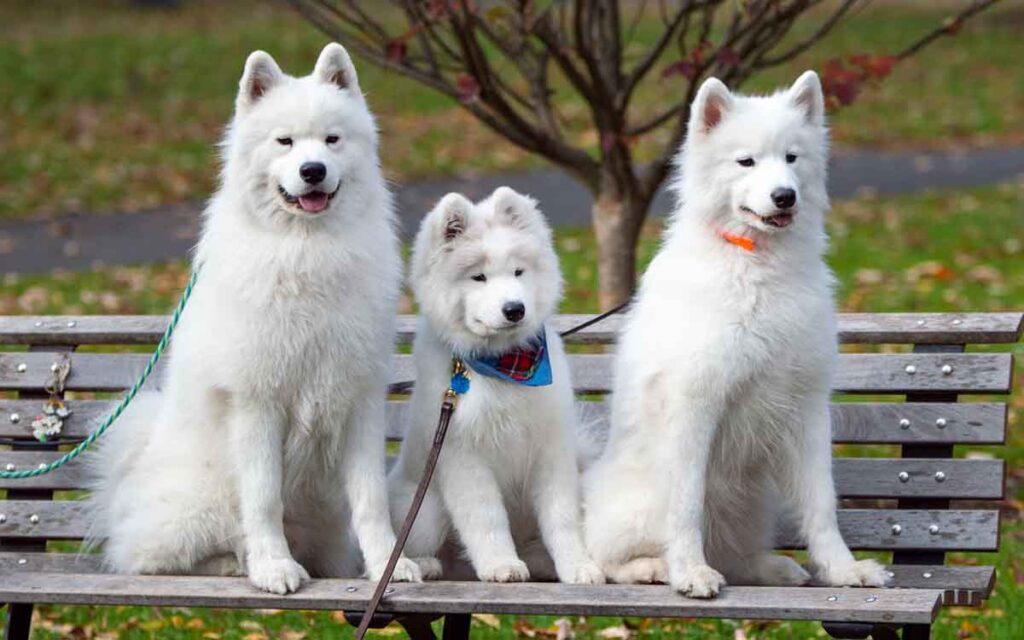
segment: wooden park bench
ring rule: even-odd
[[[959,402],[961,395],[1010,393],[1012,358],[1004,346],[1020,339],[1022,313],[973,313],[965,314],[851,314],[840,316],[841,340],[845,345],[887,345],[884,354],[862,346],[844,349],[836,385],[840,396],[832,408],[836,444],[900,445],[901,457],[836,457],[835,478],[843,503],[839,518],[844,537],[853,549],[886,552],[894,588],[764,587],[727,586],[715,600],[687,600],[666,586],[580,586],[545,583],[495,584],[448,582],[391,585],[376,624],[398,619],[414,638],[433,638],[430,622],[444,616],[444,638],[463,638],[469,634],[471,613],[685,618],[794,619],[822,621],[831,636],[845,638],[927,638],[942,605],[978,606],[990,595],[995,577],[992,566],[947,566],[948,551],[997,551],[1000,515],[991,502],[1003,498],[1005,469],[1000,459],[953,459],[954,444],[993,445],[1004,443],[1008,407],[1002,402]],[[2,480],[0,506],[0,603],[7,603],[6,638],[28,638],[33,603],[343,610],[355,616],[365,608],[374,585],[364,580],[328,579],[312,581],[295,594],[284,597],[258,591],[243,578],[183,576],[132,576],[103,574],[95,556],[48,550],[48,541],[80,540],[87,530],[76,491],[84,485],[80,466],[73,463],[52,473],[27,480]],[[111,350],[112,345],[153,345],[166,325],[163,317],[0,317],[0,376],[0,435],[10,446],[0,447],[0,468],[26,469],[53,459],[57,454],[34,447],[29,423],[40,410],[54,360],[67,357],[72,365],[66,384],[72,414],[64,425],[64,438],[81,439],[111,410],[115,400],[82,398],[82,392],[118,392],[133,383],[149,354]],[[608,392],[611,355],[584,353],[571,355],[576,387],[583,394]],[[574,343],[609,344],[621,319],[615,316],[571,337]],[[407,404],[397,399],[390,406],[388,433],[390,440],[401,440]],[[411,355],[395,355],[394,381],[413,378]],[[607,404],[599,401],[580,401],[586,419],[607,419]],[[777,534],[779,548],[798,549],[802,541],[784,526]],[[411,343],[414,318],[400,319],[400,343]],[[965,352],[967,345],[1003,344],[1003,351]],[[555,322],[561,330],[581,321],[581,316],[559,316]],[[851,401],[851,394],[869,395],[870,401]]]

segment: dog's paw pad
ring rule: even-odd
[[[562,582],[572,584],[604,584],[606,580],[604,573],[595,563],[588,561],[571,568],[561,580]]]
[[[481,581],[490,582],[521,582],[529,580],[530,575],[526,564],[517,559],[499,563],[484,568],[478,571],[478,576]]]
[[[820,578],[825,583],[831,586],[884,587],[889,582],[889,577],[884,567],[874,560],[861,560],[853,562],[830,566],[821,572]]]
[[[281,595],[296,591],[301,585],[303,581],[311,579],[308,572],[299,564],[290,558],[265,558],[257,560],[250,559],[248,563],[248,574],[250,582],[259,589]]]
[[[757,581],[761,584],[779,586],[798,586],[807,584],[811,579],[810,574],[792,558],[780,555],[768,555],[758,561],[757,572]]]
[[[671,579],[673,589],[685,596],[692,598],[710,598],[715,597],[726,583],[724,577],[717,571],[706,565],[697,565],[685,568],[681,571],[675,572]]]
[[[441,578],[443,573],[443,568],[439,559],[431,556],[425,556],[423,557],[417,557],[412,559],[419,567],[423,580],[436,580]]]

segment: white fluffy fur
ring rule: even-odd
[[[555,310],[561,295],[562,281],[549,229],[534,200],[501,187],[478,205],[457,194],[448,194],[424,220],[415,243],[411,281],[422,312],[415,345],[417,381],[412,401],[410,430],[389,480],[393,524],[397,527],[404,518],[431,445],[444,390],[450,382],[452,350],[462,354],[500,353],[546,330],[553,375],[552,386],[528,387],[471,373],[471,388],[458,402],[433,481],[406,548],[407,555],[419,561],[425,575],[436,577],[442,570],[437,555],[453,528],[481,581],[519,581],[534,577],[577,583],[602,583],[605,577],[588,556],[583,543],[574,438],[576,421],[569,367],[560,338],[546,323]],[[526,316],[516,324],[501,315],[504,303],[519,300],[526,306]],[[471,279],[482,273],[486,283]]]
[[[385,394],[401,268],[390,197],[378,166],[376,125],[362,97],[350,57],[338,43],[325,47],[311,76],[286,77],[267,53],[254,52],[247,61],[232,122],[223,144],[223,183],[208,205],[197,257],[199,280],[174,337],[163,392],[141,396],[110,433],[93,463],[97,476],[92,502],[95,513],[94,539],[105,540],[105,560],[114,570],[133,573],[245,572],[256,587],[277,593],[293,592],[307,575],[352,576],[361,571],[349,531],[353,529],[369,577],[379,577],[395,539],[388,516],[384,462]],[[323,212],[312,215],[285,201],[277,187],[297,196],[311,189],[298,175],[300,164],[316,160],[327,165],[323,191],[338,193]],[[420,578],[416,564],[403,559],[395,574],[398,581]]]
[[[675,188],[679,202],[661,249],[647,271],[620,340],[616,362],[611,431],[607,448],[585,477],[586,535],[589,551],[611,580],[622,582],[668,582],[680,592],[693,597],[713,597],[725,582],[744,584],[801,584],[810,576],[792,560],[769,552],[777,515],[791,509],[808,543],[810,558],[822,581],[831,585],[882,585],[886,575],[874,561],[855,561],[839,534],[831,466],[829,393],[837,358],[833,279],[823,259],[826,243],[823,219],[829,205],[826,190],[827,140],[820,83],[814,72],[807,72],[788,90],[769,97],[734,96],[715,78],[704,83],[695,100]],[[786,228],[771,227],[762,220],[776,212],[770,193],[780,186],[797,190],[794,222]],[[751,253],[722,239],[720,230],[755,240],[756,250]],[[753,158],[753,167],[740,166],[738,159]]]

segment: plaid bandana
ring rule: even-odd
[[[544,386],[552,384],[552,375],[546,342],[546,331],[542,330],[538,336],[524,347],[515,347],[509,351],[499,355],[465,359],[465,363],[474,371],[480,374],[509,381],[518,384],[528,386]]]

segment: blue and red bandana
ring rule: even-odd
[[[546,340],[546,331],[542,330],[539,335],[524,346],[520,346],[498,355],[464,359],[465,364],[475,372],[484,375],[505,380],[517,384],[528,386],[546,386],[552,384],[552,374]]]

